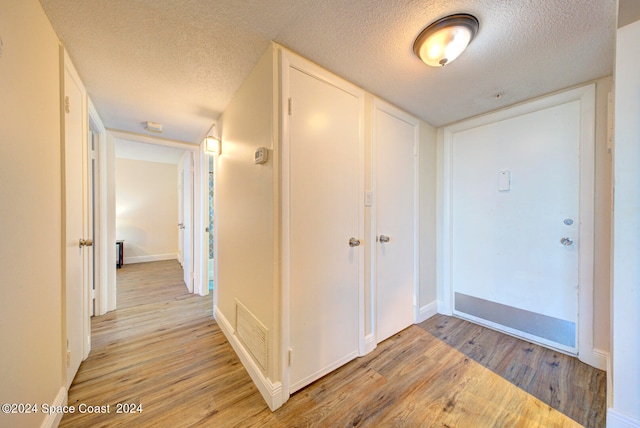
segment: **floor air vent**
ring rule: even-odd
[[[239,339],[252,356],[262,371],[266,371],[267,363],[267,348],[268,330],[263,324],[248,311],[246,307],[236,300],[236,320],[235,333]]]

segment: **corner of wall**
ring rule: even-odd
[[[263,372],[258,366],[251,355],[238,338],[231,324],[216,305],[214,309],[214,316],[221,330],[229,342],[267,404],[272,412],[284,404],[283,393],[283,388],[281,382],[272,382]]]

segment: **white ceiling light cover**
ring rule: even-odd
[[[465,14],[458,14],[445,17],[431,24],[423,30],[414,43],[414,53],[428,65],[436,67],[443,66],[452,62],[463,52],[475,36],[478,30],[479,25],[477,19],[471,15]]]

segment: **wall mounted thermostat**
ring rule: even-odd
[[[255,151],[254,156],[254,164],[263,164],[267,162],[268,158],[268,149],[265,147],[260,147]]]

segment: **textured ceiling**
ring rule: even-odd
[[[369,91],[397,105],[434,126],[440,126],[557,90],[611,74],[613,65],[616,0],[195,0],[40,0],[84,82],[95,106],[108,128],[144,133],[142,122],[151,121],[164,123],[163,137],[193,143],[199,143],[272,40],[285,46]],[[430,68],[418,60],[412,53],[412,42],[424,27],[440,17],[459,12],[471,13],[480,20],[480,31],[463,56],[444,68]]]

